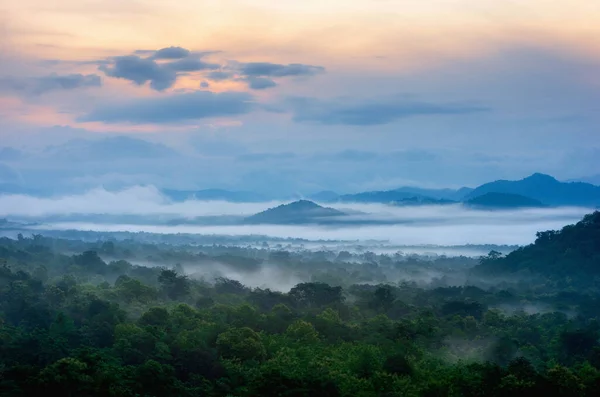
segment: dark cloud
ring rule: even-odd
[[[93,74],[84,75],[80,74],[72,74],[68,75],[53,75],[47,76],[37,79],[37,84],[35,90],[37,93],[41,93],[54,90],[67,90],[85,87],[98,87],[102,85],[102,81],[99,75]]]
[[[250,77],[245,78],[244,81],[247,82],[249,88],[257,90],[259,90],[271,88],[277,86],[277,83],[270,79],[269,78],[259,77],[250,76]]]
[[[155,59],[180,59],[185,58],[189,56],[191,52],[184,48],[176,46],[170,46],[172,47],[163,48],[158,50],[151,56]]]
[[[288,101],[294,114],[293,119],[297,122],[304,122],[328,125],[347,125],[366,126],[387,124],[401,118],[422,115],[454,115],[475,113],[490,110],[484,107],[455,104],[440,104],[412,101],[400,98],[376,99],[363,101],[345,100],[323,101],[313,98],[292,98]]]
[[[252,96],[246,93],[238,92],[231,92],[215,93],[207,91],[198,91],[193,93],[175,94],[163,97],[143,98],[125,102],[108,104],[98,107],[88,114],[80,118],[79,121],[98,121],[108,123],[131,123],[135,124],[156,123],[175,123],[212,117],[240,115],[250,112],[253,108]]]
[[[207,81],[203,81],[200,83],[200,87],[203,88],[209,88],[210,86],[210,85]]]
[[[80,74],[74,74],[64,75],[52,74],[47,76],[28,78],[8,78],[0,79],[0,90],[20,92],[31,95],[40,95],[51,91],[70,90],[87,87],[98,87],[102,85],[102,81],[101,77],[95,74],[90,74],[86,75]]]
[[[232,72],[219,70],[220,71],[216,71],[210,72],[205,76],[209,79],[215,81],[220,81],[227,80],[235,76],[233,75],[236,75]]]
[[[178,73],[193,72],[207,70],[215,70],[220,68],[220,65],[203,61],[201,57],[207,53],[192,54],[189,50],[179,47],[169,47],[153,52],[142,50],[136,51],[134,55],[119,56],[104,60],[98,62],[100,70],[104,72],[107,76],[128,80],[138,85],[142,85],[150,81],[150,87],[158,91],[162,91],[173,86],[178,78]],[[156,61],[161,59],[161,63]]]
[[[139,85],[149,82],[152,88],[159,91],[172,87],[175,83],[180,73],[204,71],[204,75],[207,79],[215,81],[231,80],[245,82],[250,89],[260,90],[274,87],[278,84],[272,79],[277,78],[311,76],[325,71],[323,67],[296,63],[287,65],[264,62],[255,62],[245,63],[233,61],[225,65],[203,61],[203,57],[215,52],[192,52],[184,48],[172,46],[155,51],[143,50],[136,50],[133,55],[119,56],[97,61],[100,70],[104,72],[107,76],[129,80]]]
[[[242,63],[233,61],[228,64],[224,69],[212,71],[206,75],[207,78],[216,81],[229,80],[242,81],[246,83],[250,89],[261,90],[275,87],[278,84],[272,79],[276,78],[310,76],[323,72],[325,69],[319,66],[306,65],[302,64],[288,64],[288,65],[263,62]]]
[[[124,79],[131,81],[138,85],[142,85],[149,81],[152,88],[156,90],[161,91],[172,86],[175,82],[177,77],[176,71],[158,64],[154,60],[147,58],[142,58],[136,55],[130,55],[126,56],[118,56],[113,58],[113,62],[111,66],[101,65],[100,70],[104,72],[107,76]]]
[[[249,63],[241,63],[238,67],[240,74],[250,77],[279,77],[302,76],[311,76],[325,71],[324,67],[296,63],[287,65],[264,62],[251,62]]]
[[[180,60],[165,64],[164,67],[168,68],[177,72],[188,72],[206,70],[215,70],[220,68],[219,64],[205,62],[199,59],[185,58]]]
[[[26,91],[28,88],[28,81],[23,79],[6,78],[2,78],[0,81],[0,90],[5,91]]]
[[[143,50],[139,49],[141,50],[136,50],[132,53],[136,55],[150,56],[156,53],[156,50]]]

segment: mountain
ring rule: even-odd
[[[429,197],[440,200],[445,200],[460,201],[473,190],[472,188],[464,187],[456,190],[447,188],[441,189],[431,189],[406,186],[393,190],[399,192],[412,193],[413,195],[425,197]]]
[[[595,174],[597,175],[588,176],[586,177],[569,180],[568,182],[582,182],[591,184],[596,185],[600,185],[600,174]]]
[[[415,196],[413,197],[407,198],[400,200],[391,202],[390,205],[401,206],[408,206],[429,205],[440,205],[455,204],[458,202],[451,200],[443,199],[439,199],[423,196]]]
[[[321,206],[311,201],[305,200],[301,200],[278,206],[256,214],[252,216],[245,218],[244,222],[254,224],[289,224],[312,223],[317,223],[345,215],[345,213],[331,208]]]
[[[558,279],[564,282],[566,276],[580,276],[593,282],[594,277],[600,276],[600,212],[596,212],[586,215],[578,224],[566,226],[559,231],[553,231],[538,232],[536,241],[528,246],[520,248],[501,258],[498,253],[492,252],[486,257],[482,258],[480,264],[473,269],[475,274],[488,275],[498,275],[515,273],[525,271]]]
[[[474,189],[464,187],[458,190],[450,189],[430,189],[405,186],[394,190],[376,191],[370,191],[352,194],[346,194],[335,197],[331,196],[329,202],[347,202],[370,203],[399,204],[408,205],[412,202],[419,205],[428,204],[445,204],[462,200],[467,195]]]
[[[577,206],[589,206],[594,207],[600,204],[600,187],[586,183],[578,182],[561,182],[548,175],[537,173],[526,178],[516,181],[500,180],[484,184],[478,187],[466,196],[466,201],[488,193],[503,193],[520,195],[538,200],[546,204],[554,206],[564,206],[568,205]]]
[[[469,207],[485,209],[500,209],[519,208],[544,207],[545,205],[541,201],[524,196],[516,194],[490,192],[492,193],[486,193],[466,201],[464,204]]]
[[[174,201],[183,201],[193,199],[203,201],[217,201],[240,202],[260,202],[269,201],[263,196],[256,193],[244,191],[231,191],[219,189],[191,190],[162,189],[162,193]]]
[[[398,202],[406,199],[410,199],[420,196],[410,192],[405,192],[393,190],[387,191],[372,191],[353,194],[346,194],[339,196],[337,201],[342,202],[371,203],[381,203],[388,204]]]

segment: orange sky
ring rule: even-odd
[[[600,1],[580,0],[426,0],[204,0],[59,0],[51,2],[40,0],[0,0],[0,78],[8,76],[36,77],[54,73],[62,74],[77,73],[102,75],[103,88],[82,91],[28,98],[17,98],[0,91],[0,103],[6,104],[3,117],[38,126],[59,124],[80,127],[95,131],[155,131],[161,127],[75,122],[79,105],[86,103],[90,109],[94,104],[123,98],[156,97],[175,92],[198,90],[204,78],[201,72],[182,75],[171,88],[159,93],[149,87],[103,75],[96,64],[63,63],[52,66],[40,65],[40,59],[99,61],[115,55],[126,55],[140,49],[152,50],[172,46],[180,46],[195,51],[221,51],[207,58],[222,65],[231,60],[251,62],[299,63],[326,67],[327,74],[310,78],[310,82],[278,81],[277,89],[252,92],[253,97],[260,101],[277,100],[278,95],[320,95],[322,90],[329,96],[354,95],[338,88],[353,88],[357,76],[364,72],[365,98],[377,94],[369,91],[369,84],[382,76],[395,77],[420,73],[424,88],[430,79],[423,76],[432,69],[432,76],[455,62],[496,57],[506,49],[528,47],[550,51],[585,63],[587,59],[600,61]],[[249,90],[243,81],[234,79],[210,82],[210,91],[215,92]],[[582,74],[596,69],[588,68],[579,72],[592,86],[600,84],[596,77]],[[232,125],[243,123],[236,116],[219,122]],[[389,87],[403,93],[407,87],[399,82]],[[199,125],[215,125],[214,121],[202,120]],[[520,60],[515,58],[511,66],[518,68]],[[343,81],[344,75],[355,80]],[[466,95],[464,100],[468,101],[474,97]]]
[[[61,0],[50,2],[39,0],[1,0],[0,9],[4,15],[2,24],[12,50],[30,55],[66,59],[96,58],[107,53],[121,53],[143,48],[153,49],[174,45],[197,50],[223,50],[240,60],[299,61],[347,67],[350,56],[355,66],[390,67],[388,63],[374,61],[373,56],[386,57],[394,61],[394,67],[413,66],[433,61],[437,58],[470,56],[513,42],[569,47],[577,51],[600,56],[600,2],[585,0],[556,1],[546,0],[503,1],[491,0],[306,0],[302,1],[278,0],[223,0],[201,1],[190,0],[168,1],[146,0]]]

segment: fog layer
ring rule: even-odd
[[[205,216],[248,216],[280,204],[275,202],[259,203],[238,203],[190,200],[183,202],[171,202],[155,188],[139,186],[116,192],[99,189],[92,190],[80,195],[51,198],[41,198],[23,195],[0,195],[0,216],[13,220],[25,219],[40,222],[35,228],[39,230],[90,230],[111,232],[124,231],[136,232],[210,234],[239,236],[262,235],[283,238],[300,238],[310,240],[347,240],[351,241],[378,240],[400,245],[436,245],[493,244],[522,245],[533,241],[537,231],[556,229],[580,219],[589,209],[572,207],[512,210],[508,211],[483,211],[466,208],[461,205],[415,206],[392,206],[381,204],[338,203],[330,206],[349,214],[342,218],[348,220],[349,224],[325,225],[199,225],[179,224],[165,225],[165,220],[190,219]],[[388,223],[384,225],[362,225],[350,224],[356,220]],[[85,215],[107,215],[91,219]]]

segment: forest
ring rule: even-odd
[[[174,244],[109,238],[89,241],[37,235],[0,238],[0,395],[5,396],[279,396],[597,396],[600,389],[600,212],[596,212],[559,231],[540,231],[535,243],[505,255],[494,250],[482,258],[299,250],[270,245],[241,247],[216,244]]]

